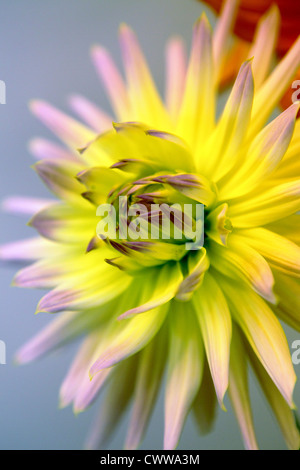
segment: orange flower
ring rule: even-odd
[[[242,39],[248,41],[252,40],[258,22],[262,15],[274,4],[278,6],[281,16],[281,22],[278,45],[277,48],[279,55],[284,55],[298,37],[300,28],[300,2],[293,0],[240,0],[239,10],[235,27],[235,33]],[[219,13],[222,7],[223,0],[203,0],[210,5]]]
[[[280,13],[280,25],[278,33],[278,41],[276,49],[278,56],[282,58],[300,34],[300,2],[296,0],[240,0],[234,30],[235,33],[240,39],[228,54],[228,59],[222,73],[222,85],[225,86],[231,81],[232,76],[236,76],[236,71],[249,51],[249,44],[254,38],[257,25],[262,16],[267,12],[272,5],[277,5]],[[290,86],[281,102],[282,107],[285,108],[291,104],[293,94],[295,93],[295,89]],[[208,4],[219,14],[225,2],[222,0],[203,0]],[[295,77],[295,80],[300,80],[300,69]]]

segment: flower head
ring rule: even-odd
[[[211,429],[217,403],[224,409],[224,395],[228,391],[247,448],[257,448],[252,419],[246,368],[250,363],[272,408],[290,448],[299,448],[299,434],[293,418],[293,391],[296,379],[286,339],[279,318],[300,331],[298,308],[300,264],[299,230],[300,190],[299,142],[300,128],[295,122],[299,104],[292,105],[280,115],[267,123],[300,61],[299,39],[270,76],[267,71],[275,46],[275,34],[267,49],[264,39],[256,44],[257,56],[242,64],[223,111],[218,115],[217,102],[221,63],[225,55],[221,46],[229,31],[227,14],[219,18],[218,34],[213,34],[205,16],[195,23],[190,56],[187,65],[181,39],[172,39],[167,48],[167,82],[165,104],[157,91],[134,33],[125,24],[119,29],[126,76],[126,83],[118,72],[108,52],[98,45],[92,49],[92,57],[111,101],[115,120],[82,97],[76,96],[71,99],[72,108],[84,120],[82,124],[42,101],[33,101],[30,109],[65,143],[65,148],[41,139],[32,141],[31,150],[38,159],[34,169],[59,200],[45,201],[9,199],[5,205],[12,210],[32,211],[31,225],[40,235],[36,238],[1,247],[2,258],[33,260],[32,264],[17,272],[14,282],[17,286],[51,289],[40,301],[36,311],[55,313],[54,321],[22,348],[17,355],[18,362],[26,363],[81,335],[83,342],[60,389],[60,406],[73,405],[75,412],[83,411],[93,403],[102,388],[108,389],[88,447],[102,446],[112,431],[132,398],[133,402],[125,447],[132,449],[139,446],[166,373],[164,449],[176,448],[187,415],[192,410],[202,431]],[[149,237],[149,220],[153,232]],[[264,62],[259,60],[264,49]]]

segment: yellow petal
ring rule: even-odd
[[[249,245],[257,251],[265,258],[268,260],[271,266],[290,275],[300,277],[300,247],[287,239],[271,231],[261,227],[242,231],[240,231],[238,236],[243,238]]]
[[[127,25],[122,24],[120,30],[120,37],[123,59],[127,77],[128,85],[128,94],[132,109],[132,114],[129,120],[144,122],[151,127],[163,129],[169,133],[172,129],[169,117],[157,91],[142,52],[140,48],[136,37],[132,30]]]
[[[176,133],[182,136],[190,145],[194,146],[198,143],[200,148],[213,128],[215,116],[215,103],[213,83],[213,70],[212,47],[211,30],[207,18],[203,15],[196,23],[194,27],[193,40],[186,80],[184,95],[176,129]]]
[[[251,140],[256,133],[260,130],[292,81],[300,65],[300,37],[298,39],[287,53],[285,57],[281,60],[272,73],[260,88],[255,95],[250,129],[249,130],[248,138]]]
[[[249,58],[254,57],[253,62],[253,72],[256,90],[261,86],[268,74],[272,63],[272,59],[274,59],[274,53],[278,36],[278,33],[280,21],[280,11],[275,3],[260,19],[257,26],[252,46],[249,53]]]
[[[209,255],[212,266],[224,275],[236,280],[244,281],[258,293],[269,301],[274,303],[276,300],[273,291],[274,280],[271,269],[265,259],[255,250],[248,244],[231,234],[227,247],[223,247],[213,242],[210,245]]]
[[[218,279],[225,293],[234,319],[243,331],[250,345],[265,369],[290,407],[294,406],[292,397],[295,384],[296,378],[291,359],[288,343],[283,330],[275,315],[263,299],[262,299],[253,291],[240,285],[237,291],[237,286],[234,287],[222,278]]]
[[[253,79],[250,60],[241,66],[240,70],[224,109],[216,127],[203,151],[199,152],[198,165],[198,171],[217,182],[221,178],[234,167],[238,160],[239,152],[243,143],[248,130],[248,125],[250,121],[253,97],[254,89]]]
[[[215,387],[217,396],[221,407],[224,408],[223,399],[228,386],[229,363],[231,334],[231,318],[227,303],[221,290],[210,274],[206,273],[202,286],[195,292],[192,299],[199,323],[205,347],[207,357]]]
[[[185,420],[199,388],[202,376],[203,366],[203,348],[200,335],[200,332],[195,320],[194,313],[188,306],[188,304],[174,301],[172,305],[169,317],[170,337],[170,343],[167,379],[165,397],[165,417],[164,450],[171,450],[176,448]]]
[[[247,228],[266,225],[284,218],[295,213],[300,210],[300,180],[294,180],[282,183],[267,189],[258,194],[256,190],[250,196],[234,199],[229,206],[228,214],[234,227],[239,228]]]

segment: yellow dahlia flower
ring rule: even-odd
[[[257,449],[248,388],[248,364],[254,370],[281,428],[289,448],[299,449],[299,434],[293,416],[293,391],[296,379],[286,338],[279,319],[300,331],[299,301],[300,249],[299,226],[300,194],[300,124],[295,122],[299,104],[294,104],[268,123],[284,91],[300,64],[300,43],[299,39],[269,76],[268,69],[276,43],[270,20],[260,25],[265,34],[258,34],[254,57],[242,65],[224,108],[217,112],[219,72],[223,57],[223,46],[230,31],[231,11],[226,8],[214,35],[204,15],[194,26],[190,58],[186,64],[181,39],[171,40],[167,48],[167,78],[165,104],[158,94],[134,33],[125,24],[119,29],[126,76],[124,81],[107,51],[97,45],[92,51],[93,60],[111,101],[115,118],[108,116],[83,97],[73,97],[72,106],[85,125],[40,101],[33,101],[31,109],[67,146],[63,147],[41,139],[33,141],[31,150],[39,160],[33,168],[57,198],[57,202],[9,198],[5,207],[33,213],[30,223],[39,233],[38,237],[1,247],[1,258],[34,261],[17,273],[13,283],[18,286],[51,289],[38,303],[37,312],[56,313],[53,322],[19,350],[17,361],[27,363],[79,336],[83,337],[83,342],[60,388],[61,407],[73,404],[75,412],[83,411],[92,404],[104,386],[107,394],[87,445],[91,449],[101,446],[113,431],[132,398],[132,407],[125,448],[138,448],[165,377],[164,449],[172,449],[177,446],[188,412],[194,413],[201,431],[209,430],[214,419],[216,402],[224,409],[224,395],[228,391],[247,449]],[[203,218],[190,212],[190,228],[201,230],[200,244],[192,249],[187,249],[190,236],[184,231],[179,209],[184,206],[204,208]],[[121,218],[115,220],[115,237],[98,231],[99,222],[111,222],[97,211],[107,203]],[[158,209],[154,223],[159,235],[154,239],[147,237],[141,219],[147,222],[153,205]],[[169,214],[174,231],[169,238],[164,231],[161,206],[172,209],[174,204],[178,209]],[[134,204],[141,204],[145,211],[137,217],[128,213]],[[119,204],[120,198],[128,204],[125,212]],[[137,228],[124,236],[123,227]]]

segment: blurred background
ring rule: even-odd
[[[25,0],[0,0],[0,79],[6,83],[6,105],[0,105],[0,146],[2,170],[0,174],[0,200],[9,195],[48,197],[48,193],[31,168],[33,160],[28,151],[28,142],[35,136],[51,137],[51,133],[29,113],[28,102],[35,97],[46,100],[69,113],[67,99],[73,93],[81,93],[109,112],[108,102],[92,65],[89,54],[91,46],[98,42],[109,49],[119,65],[121,65],[118,38],[118,27],[121,22],[126,22],[136,31],[160,91],[164,90],[164,46],[170,35],[182,35],[189,47],[193,23],[204,9],[213,22],[215,18],[206,6],[193,0]],[[33,315],[42,292],[10,287],[11,280],[18,266],[1,266],[0,273],[0,339],[6,343],[6,365],[0,365],[0,449],[81,449],[97,409],[97,404],[75,418],[71,408],[58,410],[58,390],[76,349],[76,344],[54,353],[34,363],[24,366],[14,366],[13,359],[16,350],[52,319],[48,314]],[[187,422],[180,443],[179,449],[243,449],[241,437],[229,402],[226,398],[227,412],[219,411],[213,432],[205,437],[200,436],[191,417]],[[285,445],[277,426],[255,382],[251,380],[251,390],[258,441],[262,449],[285,449]],[[32,236],[34,231],[26,226],[27,219],[1,213],[0,243]],[[163,433],[163,396],[161,396],[142,447],[146,449],[161,449]],[[121,449],[125,435],[126,415],[119,430],[109,444],[109,449]],[[297,338],[297,334],[285,328],[290,346]],[[296,403],[300,405],[300,392],[297,384],[295,396]],[[296,372],[299,378],[300,366],[295,365]]]

